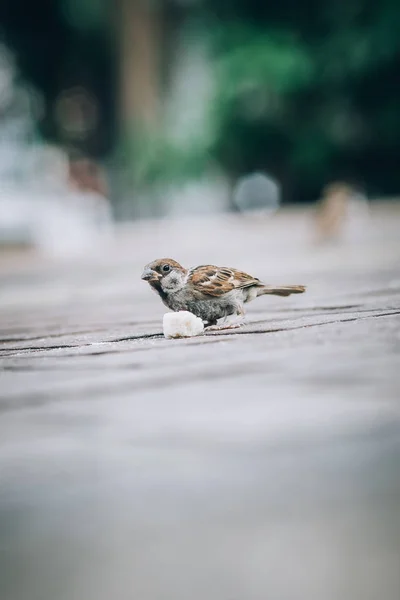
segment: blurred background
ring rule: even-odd
[[[90,238],[90,228],[108,230],[111,222],[137,218],[263,209],[275,211],[280,204],[315,203],[327,184],[339,181],[373,197],[394,196],[400,189],[399,151],[400,147],[400,36],[400,12],[397,0],[340,0],[336,2],[311,0],[142,0],[44,0],[38,4],[24,0],[1,0],[0,13],[0,239],[13,242],[33,238],[53,252],[59,230],[71,221],[76,237]]]
[[[400,285],[400,163],[400,0],[0,0],[0,600],[400,600],[400,429],[399,425]],[[297,297],[260,300],[250,305],[245,329],[186,340],[165,340],[160,331],[165,307],[140,278],[144,265],[160,256],[172,256],[184,265],[213,264],[234,266],[273,284],[305,284],[308,292]]]

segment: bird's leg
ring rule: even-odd
[[[211,326],[207,327],[207,331],[217,330],[234,329],[242,327],[245,324],[244,315],[245,314],[243,308],[237,310],[236,315],[230,318],[229,317],[225,317],[221,319],[219,324],[216,322],[211,324]]]
[[[205,329],[206,328],[208,328],[216,326],[217,322],[216,318],[215,320],[209,320],[203,321]]]

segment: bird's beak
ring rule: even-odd
[[[160,275],[155,271],[148,267],[146,267],[143,271],[142,276],[141,274],[141,279],[147,281],[154,281],[159,279]]]

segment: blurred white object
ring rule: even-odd
[[[58,194],[34,191],[29,192],[24,189],[2,189],[0,193],[0,242],[7,243],[13,243],[31,244],[48,254],[60,257],[78,255],[89,252],[99,247],[110,238],[113,230],[111,213],[108,201],[98,194],[85,192],[73,193],[66,191]]]
[[[237,208],[242,212],[247,212],[265,214],[271,214],[276,212],[280,206],[281,198],[281,187],[274,179],[262,173],[254,173],[243,177],[238,181],[233,193],[233,201]]]
[[[53,255],[62,256],[77,255],[90,252],[108,240],[112,231],[110,208],[107,200],[98,194],[86,192],[70,193],[60,198],[51,198],[52,202],[42,203],[43,219],[34,219],[35,228],[34,233],[36,245],[44,251]]]
[[[92,190],[83,190],[72,186],[69,176],[69,165],[67,155],[60,149],[51,145],[41,144],[30,145],[15,143],[13,156],[8,153],[7,169],[4,162],[0,166],[0,243],[11,244],[33,245],[52,257],[77,256],[87,254],[99,248],[109,239],[113,229],[113,223],[110,205],[107,198],[100,193]],[[5,147],[0,138],[0,158]]]
[[[183,338],[196,336],[202,334],[204,331],[204,325],[201,319],[190,312],[186,311],[181,311],[177,312],[169,313],[164,314],[163,321],[163,329],[164,335],[167,339],[172,338]]]
[[[21,83],[13,58],[6,48],[0,43],[0,243],[34,245],[51,256],[66,257],[73,255],[82,256],[102,247],[113,231],[111,211],[105,189],[90,189],[88,177],[83,182],[87,188],[72,185],[69,160],[65,152],[59,148],[39,141],[36,130],[37,111],[41,101],[36,91]],[[85,176],[82,168],[78,174]]]

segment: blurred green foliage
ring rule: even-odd
[[[137,127],[118,144],[114,162],[132,183],[139,185],[197,178],[206,172],[210,164],[220,166],[231,179],[254,170],[266,170],[282,182],[285,197],[291,200],[308,200],[315,198],[328,180],[342,178],[362,180],[373,193],[398,193],[400,186],[398,158],[400,154],[400,9],[399,0],[269,0],[204,0],[178,8],[171,0],[157,0],[164,29],[163,40],[169,37],[169,44],[177,30],[195,20],[197,24],[195,34],[207,42],[215,86],[203,130],[181,143],[171,138],[160,124],[151,132]],[[45,137],[56,139],[57,133],[51,108],[62,87],[82,82],[99,98],[102,116],[100,129],[84,149],[93,155],[107,156],[115,146],[118,119],[117,84],[117,40],[110,35],[118,20],[119,3],[103,0],[45,0],[41,3],[30,3],[26,0],[4,0],[0,5],[0,23],[6,43],[16,50],[19,68],[43,92],[49,110],[40,126]],[[165,57],[163,81],[168,81],[169,62]]]
[[[220,165],[232,179],[253,170],[266,170],[282,181],[285,197],[291,200],[309,200],[315,198],[328,180],[344,178],[364,183],[375,193],[397,193],[400,187],[400,170],[396,161],[400,150],[400,35],[400,6],[397,1],[341,0],[335,3],[312,0],[283,0],[279,2],[250,0],[205,0],[198,11],[204,22],[203,34],[208,39],[215,84],[214,93],[205,127],[212,134],[183,147],[171,143],[159,133],[146,143],[139,137],[144,152],[137,152],[135,172],[141,181],[196,177],[205,171],[210,163]]]
[[[394,0],[383,0],[379,3],[359,0],[340,1],[336,3],[283,0],[279,3],[236,0],[231,6],[222,0],[217,0],[213,10],[217,31],[213,45],[217,77],[217,86],[213,110],[216,135],[212,153],[225,168],[235,175],[254,169],[266,169],[281,179],[290,199],[296,199],[291,190],[297,189],[296,198],[309,199],[316,196],[328,179],[346,178],[364,181],[374,192],[398,192],[400,185],[400,171],[396,165],[400,146],[400,85],[400,5]]]

